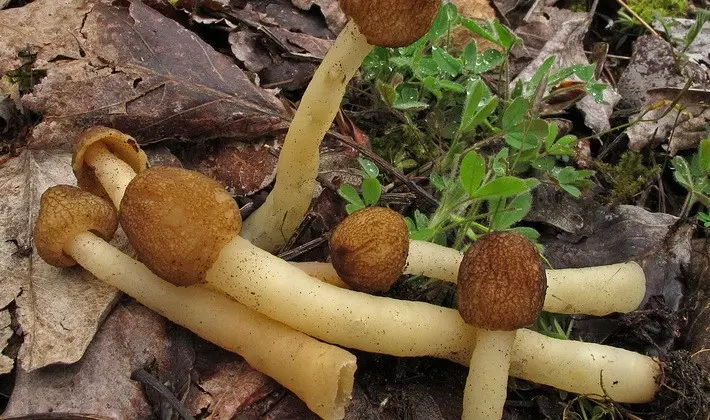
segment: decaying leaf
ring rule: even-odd
[[[649,90],[646,107],[649,111],[638,114],[634,118],[642,117],[641,121],[629,127],[626,132],[629,139],[629,149],[634,150],[639,150],[651,144],[668,142],[669,155],[674,155],[681,150],[696,148],[700,141],[706,138],[710,133],[710,90],[700,90],[696,89],[686,90],[675,88],[658,88]]]
[[[253,194],[261,190],[275,180],[278,157],[275,150],[280,147],[276,139],[265,144],[250,144],[232,141],[210,146],[206,148],[197,147],[189,148],[184,152],[182,161],[186,168],[196,170],[222,183],[231,194],[238,196],[245,196]]]
[[[691,280],[691,288],[694,297],[692,306],[693,312],[690,318],[686,335],[687,339],[688,350],[693,353],[693,360],[710,372],[710,335],[710,242],[706,239],[695,239],[692,244],[691,270],[690,274]]]
[[[583,49],[583,40],[591,20],[588,14],[550,7],[546,7],[531,17],[528,24],[515,31],[524,40],[528,57],[533,59],[519,74],[516,79],[526,80],[530,79],[548,57],[554,55],[556,59],[551,71],[577,64],[590,64]],[[585,125],[597,133],[610,129],[609,118],[615,105],[620,99],[619,94],[611,87],[604,90],[603,97],[604,103],[597,103],[589,94],[574,105],[583,113]]]
[[[35,66],[47,70],[47,75],[31,94],[23,97],[24,106],[43,115],[43,121],[33,130],[32,139],[40,138],[54,145],[62,145],[87,126],[97,124],[112,126],[134,136],[142,143],[153,142],[168,138],[180,138],[196,140],[224,137],[251,139],[283,130],[287,126],[282,107],[272,94],[254,86],[229,58],[215,51],[192,32],[139,2],[130,2],[128,7],[120,6],[118,2],[79,0],[67,0],[50,5],[51,1],[40,0],[18,9],[13,9],[0,13],[0,60],[3,72],[12,69],[20,50],[38,51]],[[17,27],[16,22],[27,22],[27,26]],[[49,13],[56,6],[56,14]]]
[[[82,360],[70,366],[49,366],[29,373],[22,369],[18,370],[15,387],[4,415],[9,416],[36,413],[62,412],[89,413],[111,417],[131,419],[152,418],[151,408],[145,399],[142,385],[130,379],[132,372],[139,368],[151,368],[156,371],[161,383],[167,384],[168,388],[178,388],[188,380],[194,357],[190,334],[179,327],[175,327],[163,318],[150,310],[132,301],[118,305],[101,327]]]
[[[11,326],[11,315],[9,309],[0,310],[0,349],[4,349],[8,343],[13,334]],[[14,368],[14,360],[0,353],[0,375],[8,373]]]
[[[18,320],[25,338],[19,356],[23,369],[28,371],[57,362],[72,363],[80,359],[107,310],[118,294],[114,289],[94,279],[84,271],[76,269],[60,269],[52,267],[42,261],[34,251],[29,256],[17,251],[19,247],[31,247],[31,229],[38,209],[39,197],[46,188],[58,184],[71,184],[75,182],[70,166],[71,157],[68,153],[36,149],[27,149],[19,156],[11,159],[0,168],[0,196],[4,197],[0,204],[0,296],[0,306],[5,307],[14,299],[17,304]]]
[[[679,73],[674,57],[667,42],[655,36],[648,35],[640,37],[633,43],[633,51],[631,60],[619,79],[617,86],[619,92],[623,98],[620,102],[621,108],[638,109],[649,103],[649,90],[657,88],[682,88],[685,84],[687,79],[686,75]],[[695,85],[694,88],[702,88],[702,85]],[[698,73],[703,69],[697,68]]]
[[[281,388],[275,381],[250,367],[242,358],[208,343],[198,340],[196,348],[193,385],[186,399],[186,407],[195,415],[206,412],[210,413],[207,419],[225,419],[234,418],[246,408],[263,399]]]
[[[305,88],[319,62],[330,47],[334,36],[320,21],[304,13],[297,13],[295,7],[284,0],[266,4],[248,4],[242,9],[232,8],[225,13],[237,22],[242,24],[239,29],[231,33],[228,40],[233,54],[250,71],[258,73],[261,82],[266,85],[270,85],[285,89],[300,89]]]
[[[339,33],[345,25],[347,18],[339,5],[338,0],[291,0],[294,6],[295,6],[302,10],[310,10],[313,5],[318,6],[325,19],[329,29],[334,33]]]

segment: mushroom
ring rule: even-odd
[[[205,339],[243,356],[252,367],[270,376],[301,398],[316,414],[326,419],[341,419],[352,394],[356,364],[355,356],[340,348],[321,342],[247,308],[222,294],[199,287],[184,288],[175,286],[159,278],[146,267],[107,243],[117,228],[117,216],[114,208],[105,200],[75,187],[60,185],[48,189],[42,196],[34,232],[35,247],[41,258],[54,266],[65,267],[78,263],[98,278],[115,287],[174,322],[189,329]]]
[[[464,396],[462,419],[501,419],[505,401],[511,354],[516,335],[516,330],[533,324],[541,311],[547,285],[545,272],[542,261],[533,243],[521,234],[509,232],[495,232],[481,237],[467,250],[459,268],[458,291],[458,310],[464,320],[477,328],[476,342],[471,358]]]
[[[72,168],[77,180],[77,184],[83,189],[101,197],[110,198],[116,208],[118,208],[126,187],[135,175],[146,169],[148,165],[147,156],[132,137],[117,130],[101,126],[94,126],[82,132],[76,143],[72,163]]]
[[[287,240],[300,224],[310,205],[314,192],[319,161],[320,144],[331,124],[340,106],[347,85],[365,57],[375,45],[386,47],[399,47],[408,45],[423,36],[429,29],[441,4],[441,0],[340,0],[340,6],[350,19],[331,47],[313,76],[302,98],[298,109],[292,121],[279,156],[275,185],[264,204],[245,221],[242,236],[259,247],[270,251]]]
[[[346,217],[334,230],[330,239],[330,257],[332,265],[325,263],[296,263],[295,265],[310,274],[333,284],[346,283],[355,290],[370,292],[380,292],[388,290],[401,274],[428,276],[455,283],[463,256],[461,252],[444,246],[417,240],[407,240],[407,228],[403,218],[399,213],[381,207],[368,207]],[[645,294],[645,276],[641,267],[635,261],[618,264],[572,269],[546,270],[548,286],[543,309],[548,312],[571,314],[605,315],[616,312],[629,312],[639,307]]]

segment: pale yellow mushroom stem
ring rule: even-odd
[[[276,184],[264,203],[244,222],[241,235],[260,248],[271,251],[276,247],[285,243],[300,224],[309,207],[315,191],[316,179],[319,163],[319,147],[325,134],[330,127],[340,106],[347,84],[360,66],[362,61],[373,48],[361,33],[354,22],[350,21],[339,35],[317,69],[302,98],[284,141],[277,166]]]
[[[516,335],[516,330],[510,331],[493,331],[478,329],[475,346],[470,360],[469,371],[464,392],[462,420],[497,420],[502,418],[503,410],[506,399],[507,386],[512,349]]]
[[[198,286],[186,287],[175,286],[159,278],[144,265],[134,260],[92,233],[86,232],[77,235],[64,247],[64,251],[86,269],[98,278],[128,294],[144,305],[205,339],[242,356],[252,367],[269,376],[293,392],[306,403],[309,408],[324,419],[342,419],[351,397],[356,366],[356,357],[345,350],[316,340],[247,308],[222,294]]]
[[[96,142],[88,147],[84,154],[84,159],[86,164],[93,169],[94,173],[110,198],[116,209],[120,208],[120,203],[127,186],[136,175],[136,173],[131,166],[114,154],[110,152],[102,142]]]
[[[603,266],[568,269],[546,269],[548,286],[543,309],[549,312],[565,314],[583,314],[601,316],[616,312],[626,313],[637,309],[641,303],[645,292],[645,276],[642,268],[634,261]],[[410,241],[410,245],[417,249],[414,260],[407,258],[404,274],[421,274],[447,281],[456,282],[456,277],[443,278],[436,276],[458,268],[462,253],[453,249],[433,244],[420,247],[422,241]],[[330,263],[293,263],[293,265],[313,276],[331,284],[338,285],[344,282],[338,277]],[[419,251],[423,249],[438,250],[443,249],[445,264],[441,263],[436,253],[428,253],[432,263],[431,268],[425,265],[422,256],[427,255]]]

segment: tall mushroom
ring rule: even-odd
[[[330,239],[330,256],[334,271],[325,263],[294,263],[298,267],[310,274],[335,284],[343,281],[354,289],[369,292],[380,292],[388,290],[401,274],[424,275],[455,283],[463,256],[460,251],[428,242],[407,239],[407,228],[403,218],[399,213],[380,207],[370,207],[358,211],[348,216],[334,229]],[[639,307],[645,294],[645,276],[640,266],[634,261],[620,264],[572,269],[546,270],[548,288],[543,309],[549,312],[571,314],[605,315],[615,312],[629,312]]]
[[[319,147],[339,108],[347,85],[365,57],[375,45],[386,47],[399,47],[409,45],[427,32],[441,4],[441,0],[340,0],[340,5],[350,20],[338,36],[315,73],[301,100],[299,107],[292,121],[280,153],[275,184],[265,203],[245,221],[242,236],[260,248],[270,251],[287,240],[300,224],[312,201],[319,161]]]
[[[492,420],[501,418],[505,401],[511,356],[517,329],[532,325],[541,311],[547,285],[544,267],[535,246],[523,235],[507,232],[499,232],[482,236],[466,251],[459,270],[458,293],[458,308],[463,320],[478,328],[475,347],[472,354],[464,396],[462,420]]]
[[[273,378],[300,397],[315,413],[326,419],[342,419],[351,396],[356,365],[355,357],[345,350],[321,342],[255,312],[221,294],[200,287],[184,288],[175,286],[159,278],[146,267],[107,243],[117,228],[117,216],[114,208],[105,200],[72,186],[60,185],[48,189],[42,196],[34,233],[35,248],[42,259],[55,266],[66,267],[78,263],[98,278],[115,287],[174,322],[189,329],[205,339],[243,356],[250,365]]]

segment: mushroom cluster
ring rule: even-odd
[[[369,294],[322,282],[296,267],[256,247],[237,235],[241,221],[234,201],[216,182],[198,173],[177,168],[139,169],[135,177],[97,177],[98,183],[106,192],[127,181],[125,195],[117,194],[121,222],[144,266],[106,243],[115,229],[115,220],[103,229],[80,223],[75,227],[59,224],[67,234],[59,235],[45,230],[49,214],[79,220],[87,217],[82,209],[100,210],[107,220],[115,219],[115,210],[105,200],[82,191],[80,195],[61,186],[47,191],[36,225],[36,247],[49,262],[66,266],[75,260],[96,275],[179,324],[224,347],[242,354],[248,361],[296,393],[323,418],[341,418],[349,399],[355,367],[354,357],[346,351],[310,338],[356,349],[403,356],[437,356],[469,365],[482,333],[466,323],[457,311],[421,302],[408,302]],[[584,394],[606,395],[619,402],[643,402],[652,399],[657,389],[658,364],[647,356],[598,344],[556,340],[528,330],[519,330],[510,344],[510,375]],[[398,227],[386,235],[396,237],[405,249],[389,259],[397,278],[408,260],[406,230],[399,214],[387,209],[372,209],[349,216],[333,234],[334,241],[352,226],[370,226],[356,219],[373,211],[390,217],[382,227]],[[366,236],[348,240],[339,253],[352,267],[367,266],[350,259],[348,249],[368,253],[370,258],[389,249],[372,247]],[[324,356],[313,362],[301,349],[315,346]],[[107,162],[123,160],[109,151],[102,160]],[[226,336],[222,325],[241,325]],[[59,263],[50,254],[73,258]],[[93,168],[76,166],[77,176]],[[90,199],[97,202],[91,205],[71,204]],[[237,303],[214,289],[223,290],[241,303]],[[600,372],[604,372],[605,382],[599,382]],[[49,255],[43,250],[51,243]],[[357,273],[343,276],[357,278]]]
[[[400,356],[436,356],[471,366],[465,396],[465,418],[500,418],[508,374],[576,393],[604,396],[620,402],[645,402],[651,400],[658,388],[659,364],[645,355],[598,344],[559,340],[525,329],[541,310],[599,315],[631,311],[640,304],[646,286],[643,271],[635,263],[574,270],[544,270],[534,247],[517,235],[503,233],[486,236],[465,252],[409,239],[405,222],[397,212],[374,207],[351,215],[333,232],[330,245],[332,263],[291,264],[267,252],[285,241],[297,227],[311,202],[317,169],[319,146],[337,111],[347,83],[373,45],[405,46],[426,33],[441,2],[437,0],[341,0],[341,5],[351,20],[337,39],[313,77],[295,115],[280,154],[275,185],[265,204],[243,223],[235,202],[219,183],[199,173],[179,168],[148,168],[146,156],[131,137],[106,127],[94,127],[81,134],[72,163],[79,187],[55,186],[44,193],[35,227],[35,246],[44,261],[61,267],[77,264],[154,310],[208,340],[242,355],[250,364],[294,392],[318,415],[329,420],[343,418],[352,393],[356,359],[342,347]],[[421,274],[459,283],[459,310],[374,295],[388,289],[401,274]],[[136,252],[139,262],[107,243],[120,223]],[[497,318],[505,307],[508,318]]]

